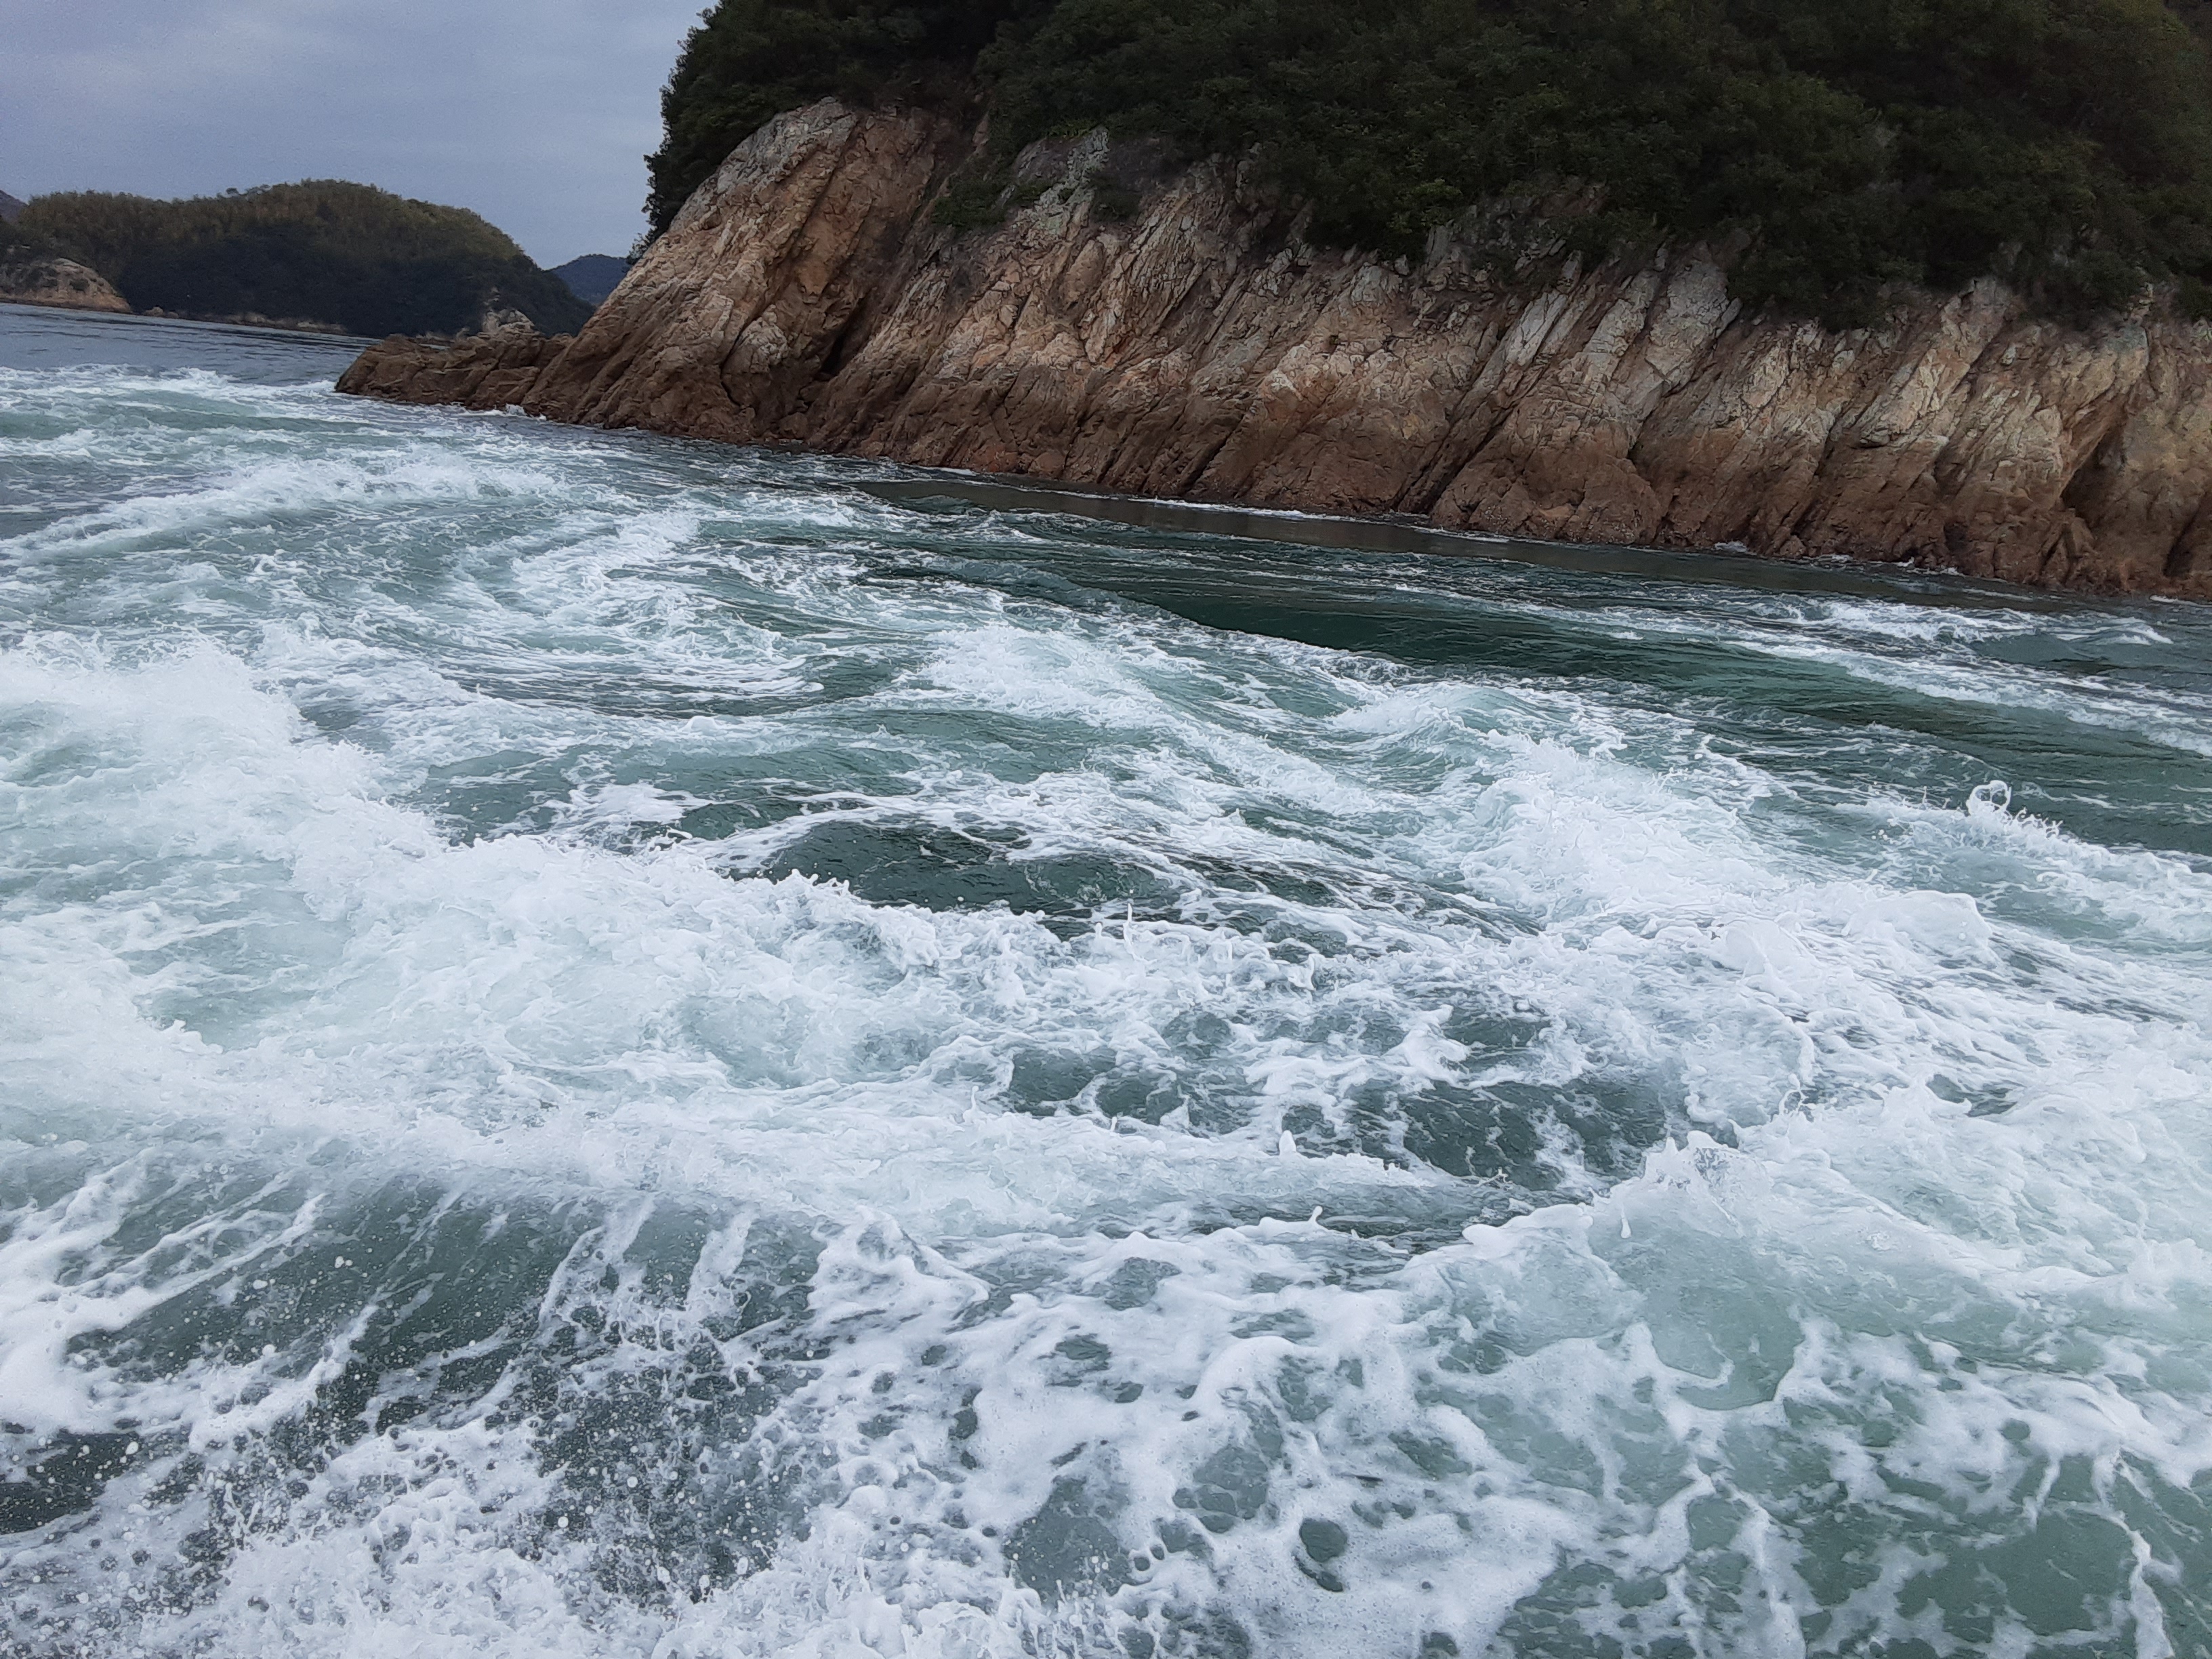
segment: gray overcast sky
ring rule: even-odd
[[[708,0],[0,0],[0,189],[22,198],[60,189],[105,189],[168,198],[321,176],[361,180],[416,198],[471,208],[509,233],[543,265],[587,252],[623,253],[643,226],[644,155],[659,143],[658,96],[685,33]]]

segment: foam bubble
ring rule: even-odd
[[[9,1642],[25,1652],[1095,1655],[2189,1651],[2208,1614],[2198,1488],[2212,1468],[2203,1212],[2212,867],[2195,845],[2203,629],[2188,612],[1828,600],[1478,563],[1411,565],[873,499],[830,464],[350,404],[209,376],[78,372],[9,381],[0,465],[31,464],[38,522],[6,543],[0,797],[12,857],[0,898],[0,1561]],[[2158,766],[2071,717],[2088,685],[2108,731],[2156,737]],[[1960,726],[1966,702],[2061,712],[2050,724]]]

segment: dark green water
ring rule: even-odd
[[[1412,530],[1055,496],[973,480],[337,399],[328,342],[1,310],[0,349],[0,1650],[29,1655],[1279,1656],[2199,1656],[2212,1653],[2212,616],[1856,569],[1443,540]]]

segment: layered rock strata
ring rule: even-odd
[[[1663,254],[1641,268],[1565,269],[1543,280],[1488,269],[1476,240],[1439,234],[1419,264],[1311,248],[1237,169],[1222,163],[1140,178],[1142,155],[1094,139],[1024,152],[1000,226],[958,232],[931,212],[959,169],[980,166],[980,137],[926,113],[856,112],[827,102],[776,118],[739,147],[572,342],[509,331],[447,346],[394,338],[365,352],[340,389],[402,401],[520,408],[562,421],[874,456],[1170,495],[1342,514],[1414,514],[1442,527],[1531,537],[1922,562],[2020,581],[2212,596],[2212,328],[2152,313],[2083,331],[2034,315],[1998,283],[1900,304],[1881,327],[1850,331],[1740,311],[1717,259],[1700,251]]]

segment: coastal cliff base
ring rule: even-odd
[[[1998,283],[1899,305],[1880,327],[1846,331],[1739,310],[1719,260],[1701,250],[1662,253],[1643,266],[1495,273],[1477,238],[1437,234],[1419,264],[1314,249],[1242,170],[1219,162],[1174,171],[1103,137],[1031,147],[1011,175],[1001,223],[956,229],[932,211],[954,179],[983,165],[978,136],[928,113],[854,111],[829,101],[776,118],[737,149],[573,340],[510,329],[452,343],[390,339],[362,354],[339,389],[395,401],[522,410],[557,420],[1020,475],[1136,493],[1340,514],[1414,514],[1441,527],[1524,537],[1905,562],[2039,585],[2212,596],[2212,327],[2150,313],[2083,331],[2035,314]]]
[[[33,257],[10,261],[0,260],[0,303],[24,304],[127,314],[133,309],[107,280],[88,267],[63,258]]]

